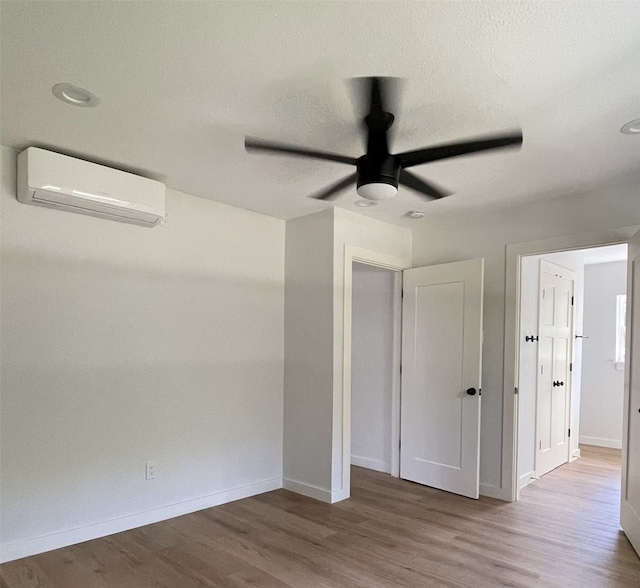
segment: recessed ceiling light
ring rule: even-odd
[[[379,203],[379,201],[369,200],[366,199],[356,200],[355,203],[356,205],[362,207],[368,207],[377,206]]]
[[[54,95],[62,101],[69,104],[80,107],[93,107],[97,106],[99,102],[99,98],[89,91],[85,89],[69,83],[61,83],[53,86],[52,91]]]
[[[420,219],[424,217],[425,215],[426,214],[422,211],[414,210],[408,212],[408,217],[414,219]]]
[[[640,134],[640,118],[631,121],[624,125],[620,130],[621,133],[631,135]]]

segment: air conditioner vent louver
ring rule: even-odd
[[[129,222],[138,222],[147,226],[155,226],[160,219],[157,215],[137,211],[129,209],[125,213],[116,206],[94,203],[78,197],[69,196],[62,194],[43,191],[35,191],[31,203],[50,207],[63,209],[84,214],[95,213],[95,215],[120,221]]]

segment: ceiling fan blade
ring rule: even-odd
[[[523,140],[522,132],[518,131],[510,134],[483,138],[479,138],[469,141],[446,144],[406,152],[395,155],[396,159],[400,164],[404,168],[467,154],[496,149],[521,145]]]
[[[357,159],[355,158],[327,152],[309,149],[288,144],[272,142],[246,137],[245,138],[245,149],[248,151],[261,151],[272,152],[301,157],[305,157],[331,161],[353,165],[356,165]]]
[[[400,173],[399,180],[400,184],[416,191],[424,196],[428,196],[429,200],[442,198],[450,195],[451,194],[433,184],[422,179],[403,169]]]
[[[357,179],[357,173],[354,173],[342,179],[320,192],[308,197],[321,200],[333,200],[337,196],[339,192],[351,185],[356,183]]]

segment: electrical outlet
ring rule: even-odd
[[[151,461],[147,461],[145,464],[145,478],[148,480],[157,478],[156,477],[156,473],[157,475],[156,469],[155,462]]]

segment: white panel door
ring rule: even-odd
[[[621,510],[621,526],[635,549],[640,555],[640,232],[630,240],[628,255],[628,276],[629,290],[627,294],[627,332],[624,415],[623,426],[623,436]]]
[[[484,260],[478,259],[435,266],[405,270],[403,286],[401,428],[400,476],[405,479],[473,498],[479,498],[479,460],[483,282]]]
[[[542,260],[540,264],[540,273],[538,365],[536,412],[536,474],[540,476],[568,462],[570,442],[568,432],[570,421],[570,398],[571,380],[570,365],[573,347],[573,298],[575,274],[571,271],[546,261]]]

